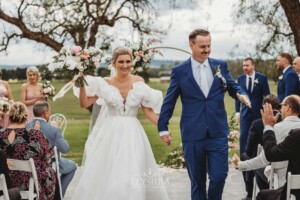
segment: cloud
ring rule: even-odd
[[[239,51],[249,50],[249,40],[242,39],[249,34],[235,29],[231,16],[233,4],[238,0],[233,0],[231,1],[204,1],[193,3],[193,7],[187,6],[174,9],[166,9],[165,11],[163,6],[158,11],[158,16],[157,23],[161,24],[163,28],[170,26],[167,35],[162,39],[162,43],[158,46],[168,46],[190,51],[188,43],[188,36],[191,31],[197,28],[208,28],[212,36],[212,51],[211,56],[217,58],[228,59],[231,51],[236,44],[239,44]],[[1,61],[0,64],[33,64],[33,65],[50,62],[52,57],[56,53],[48,48],[33,42],[25,41],[19,42],[21,43],[11,45],[8,50],[8,55],[0,54]],[[156,56],[155,59],[176,60],[184,60],[190,56],[186,53],[169,49],[161,49],[164,56]],[[128,35],[124,32],[123,37],[129,39],[133,39],[136,37],[130,35],[130,31],[127,31]],[[124,24],[120,29],[129,29]],[[114,47],[117,44],[113,44]]]

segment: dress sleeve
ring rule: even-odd
[[[87,84],[85,87],[87,96],[96,96],[100,97],[102,96],[101,93],[108,87],[108,83],[101,77],[95,77],[87,75],[87,76],[84,77],[87,83]],[[76,97],[79,98],[79,88],[74,86],[73,87],[73,92]],[[96,103],[101,105],[103,101],[102,98],[99,98]]]
[[[161,91],[150,88],[148,85],[143,82],[139,82],[133,85],[136,92],[136,95],[141,97],[141,102],[142,106],[151,108],[155,111],[153,112],[159,113],[162,105],[163,100],[163,96]]]

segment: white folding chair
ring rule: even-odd
[[[291,194],[291,190],[294,189],[300,189],[300,175],[292,175],[291,172],[288,172],[287,183],[287,198],[285,199],[290,200],[296,200],[296,197],[295,196]]]
[[[287,162],[271,162],[271,169],[269,179],[270,180],[269,185],[269,189],[278,189],[279,187],[279,180],[278,175],[276,171],[281,168],[286,168],[287,166]]]
[[[25,171],[30,173],[29,186],[29,190],[27,191],[20,191],[20,192],[22,199],[27,199],[32,200],[35,198],[37,199],[35,200],[39,200],[39,185],[38,181],[37,174],[34,162],[32,158],[28,159],[30,160],[25,160],[7,159],[10,160],[12,164],[9,169],[11,170],[20,171]],[[36,192],[35,194],[34,189],[35,187]]]
[[[67,125],[67,120],[65,116],[63,114],[59,113],[55,113],[51,115],[49,120],[51,124],[52,123],[54,122],[58,124],[56,125],[61,129],[62,133],[62,135],[64,135]]]
[[[253,186],[252,200],[255,200],[256,198],[257,193],[259,189],[256,182],[256,178],[254,175]],[[260,144],[258,144],[257,149],[257,155],[258,155],[262,152],[263,148]]]
[[[0,177],[0,191],[4,192],[3,193],[2,197],[1,195],[0,198],[0,199],[7,200],[11,199],[9,197],[8,190],[5,177],[4,174],[1,174]]]
[[[61,185],[61,174],[59,168],[59,160],[58,153],[56,145],[53,149],[54,151],[54,161],[52,163],[52,167],[54,170],[56,174],[58,185],[59,189],[60,199],[63,200],[62,190]]]

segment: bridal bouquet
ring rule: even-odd
[[[54,98],[55,92],[55,87],[52,85],[51,85],[50,81],[47,81],[47,80],[43,83],[42,90],[43,93],[45,97],[46,102],[48,99],[52,99],[53,96]]]
[[[154,39],[148,39],[146,43],[144,43],[144,40],[141,40],[140,43],[133,45],[132,49],[133,59],[132,65],[133,69],[133,73],[144,71],[148,68],[149,68],[151,60],[153,59],[154,55],[158,53],[158,54],[162,55],[162,53],[158,50],[155,48],[151,48],[150,46],[154,43],[158,42],[158,40]]]
[[[79,74],[79,72],[83,72],[84,75],[89,74],[93,74],[96,68],[99,67],[101,58],[103,57],[103,52],[99,49],[93,48],[95,47],[90,47],[87,49],[83,49],[79,46],[75,46],[71,48],[67,47],[63,47],[60,51],[59,54],[53,57],[54,61],[48,65],[48,69],[53,73],[55,71],[66,72],[70,72],[74,76]],[[75,80],[75,86],[80,87],[87,83],[84,77],[80,77]]]

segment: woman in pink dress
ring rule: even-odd
[[[7,81],[2,80],[2,71],[0,68],[0,96],[1,98],[4,97],[8,99],[9,100],[13,100],[13,98],[12,94],[11,89]],[[0,127],[7,127],[8,125],[9,119],[8,121],[8,116],[6,115],[6,111],[2,110],[4,109],[0,107]]]
[[[39,71],[36,67],[32,66],[33,67],[29,67],[26,72],[27,78],[27,83],[22,84],[22,89],[21,100],[27,107],[28,111],[27,122],[31,121],[34,117],[33,112],[33,104],[38,101],[44,99],[44,96],[42,92],[42,83],[39,83]]]

